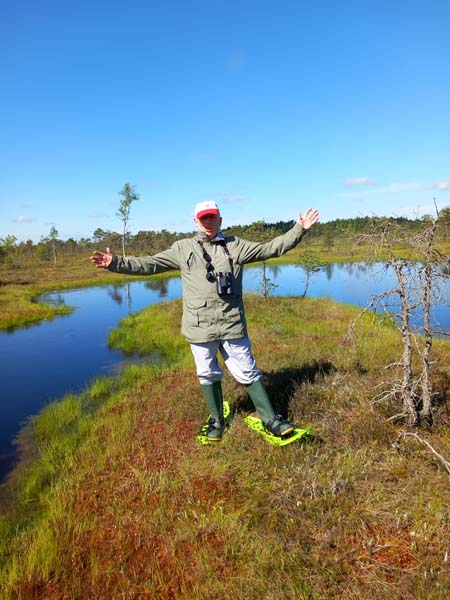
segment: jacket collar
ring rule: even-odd
[[[209,241],[212,243],[220,243],[224,241],[225,239],[222,233],[220,232],[211,240],[209,240],[207,234],[199,231],[194,237],[195,241],[205,243]]]

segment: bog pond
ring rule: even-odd
[[[39,299],[52,304],[66,304],[76,309],[69,315],[28,327],[0,333],[0,363],[2,370],[0,381],[0,479],[10,470],[15,460],[14,439],[20,428],[30,416],[37,413],[43,406],[67,393],[81,392],[96,376],[113,375],[131,363],[139,360],[156,361],[160,356],[130,357],[109,348],[107,342],[109,332],[116,327],[121,318],[158,302],[172,300],[181,296],[181,280],[177,277],[162,280],[130,281],[124,276],[123,284],[103,286],[48,293]],[[382,264],[349,263],[328,265],[324,271],[314,275],[308,289],[308,297],[324,297],[361,307],[366,306],[371,297],[395,286],[392,271],[385,272]],[[271,282],[271,295],[302,296],[306,279],[302,270],[293,265],[267,265],[266,276]],[[244,273],[244,291],[261,293],[262,267],[250,267]],[[450,330],[450,308],[439,303],[434,309],[432,316],[441,329]]]

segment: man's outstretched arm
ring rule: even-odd
[[[308,208],[303,215],[299,212],[296,224],[290,230],[283,234],[276,237],[269,242],[252,242],[244,240],[239,240],[239,245],[237,249],[237,260],[243,264],[260,261],[279,256],[287,252],[298,244],[306,231],[310,229],[319,220],[319,210]]]
[[[106,248],[106,253],[96,250],[90,258],[93,264],[98,268],[106,269],[115,272],[133,275],[152,275],[175,269],[179,269],[179,264],[178,255],[173,246],[168,249],[152,256],[133,257],[133,256],[124,258],[116,255],[110,248]]]

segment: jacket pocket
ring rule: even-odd
[[[184,303],[184,307],[183,316],[184,326],[188,328],[193,327],[198,327],[207,326],[207,300],[192,300]]]
[[[235,306],[229,305],[224,307],[222,314],[222,322],[226,329],[233,328],[237,326],[244,321],[243,309],[239,305]]]
[[[186,261],[187,268],[190,269],[194,261],[194,253],[195,252],[191,251]]]

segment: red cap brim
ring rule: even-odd
[[[209,214],[214,215],[218,215],[220,210],[211,208],[212,209],[206,209],[197,213],[196,218],[200,218],[204,216]]]

